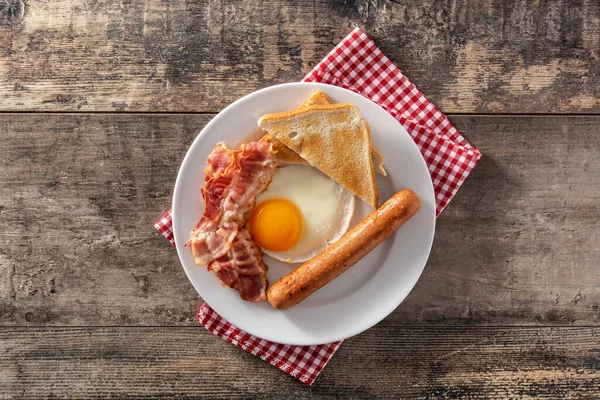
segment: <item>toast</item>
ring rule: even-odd
[[[296,153],[280,142],[271,135],[266,133],[260,140],[267,140],[272,142],[274,150],[277,150],[279,161],[283,163],[291,164],[310,165],[310,164]],[[298,109],[304,109],[312,106],[333,104],[330,98],[322,91],[317,91],[310,96]],[[383,167],[384,159],[375,147],[371,145],[371,154],[375,172],[383,176],[387,176],[387,173]]]
[[[371,151],[371,140],[369,127],[365,120],[361,118],[360,112],[357,107],[350,103],[340,103],[338,104],[315,105],[286,112],[264,115],[259,119],[258,124],[261,128],[268,132],[311,165],[316,167],[374,208],[378,207],[378,193]]]
[[[281,163],[293,164],[306,165],[311,165],[299,155],[273,136],[271,133],[267,133],[259,140],[264,141],[270,141],[273,145],[273,150],[276,151],[278,160]]]
[[[300,107],[301,108],[306,108],[311,106],[333,104],[333,103],[327,94],[326,94],[322,91],[317,91],[310,96]]]

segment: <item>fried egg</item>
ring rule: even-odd
[[[257,196],[256,205],[249,222],[250,231],[254,239],[267,255],[284,262],[295,263],[307,261],[337,240],[347,231],[354,211],[355,202],[354,195],[346,190],[339,184],[314,167],[301,165],[287,165],[279,168],[275,173],[272,181],[266,191]]]

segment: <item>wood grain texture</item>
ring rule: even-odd
[[[148,0],[141,2],[107,0],[83,2],[70,0],[36,1],[7,0],[0,5],[0,111],[141,111],[216,112],[234,100],[259,88],[278,83],[300,80],[342,38],[356,25],[364,27],[385,53],[435,102],[447,113],[528,113],[600,112],[600,0],[547,2],[474,0],[453,1],[429,0],[420,2],[372,0],[334,1],[221,1]]]
[[[154,231],[152,224],[169,206],[177,169],[192,139],[210,119],[209,115],[70,114],[0,114],[0,205],[2,224],[0,228],[0,325],[192,325],[195,308],[200,301],[186,277],[170,244]],[[600,117],[516,117],[458,116],[452,118],[462,132],[484,152],[481,163],[437,221],[436,235],[431,257],[419,282],[404,303],[381,324],[385,326],[412,325],[598,325],[600,318],[600,279],[597,269],[600,256],[600,173]]]
[[[191,322],[198,302],[197,294],[188,282],[171,245],[154,231],[153,224],[170,207],[171,193],[178,167],[191,141],[210,117],[204,116],[155,117],[151,116],[8,115],[1,114],[0,148],[4,155],[0,169],[1,178],[0,211],[4,222],[0,232],[0,270],[4,276],[0,281],[0,321],[37,324],[166,324]]]
[[[479,398],[483,399],[532,398],[548,399],[567,398],[595,398],[600,391],[600,332],[593,328],[443,328],[438,329],[377,327],[345,342],[313,386],[305,386],[286,374],[199,328],[25,328],[0,329],[0,398],[23,399],[52,398],[217,398],[237,399],[264,398],[386,398]]]

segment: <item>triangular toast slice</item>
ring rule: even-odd
[[[277,152],[279,161],[283,163],[292,164],[309,165],[309,163],[271,135],[267,133],[260,139],[270,141],[273,143],[273,149]],[[298,108],[301,109],[317,105],[322,105],[333,104],[329,96],[322,91],[316,91]],[[375,147],[371,144],[371,154],[375,172],[383,176],[387,176],[387,173],[383,167],[384,159]]]
[[[311,165],[317,168],[373,207],[378,208],[378,193],[371,153],[371,140],[368,124],[363,120],[357,107],[350,103],[335,104],[312,106],[291,111],[264,115],[258,120],[258,125],[299,155]]]

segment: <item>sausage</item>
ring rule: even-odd
[[[405,189],[399,191],[350,230],[343,235],[339,240],[299,267],[273,284],[268,292],[268,301],[276,309],[285,310],[291,308],[340,275],[351,267],[381,243],[415,214],[420,207],[420,200],[411,190]]]

